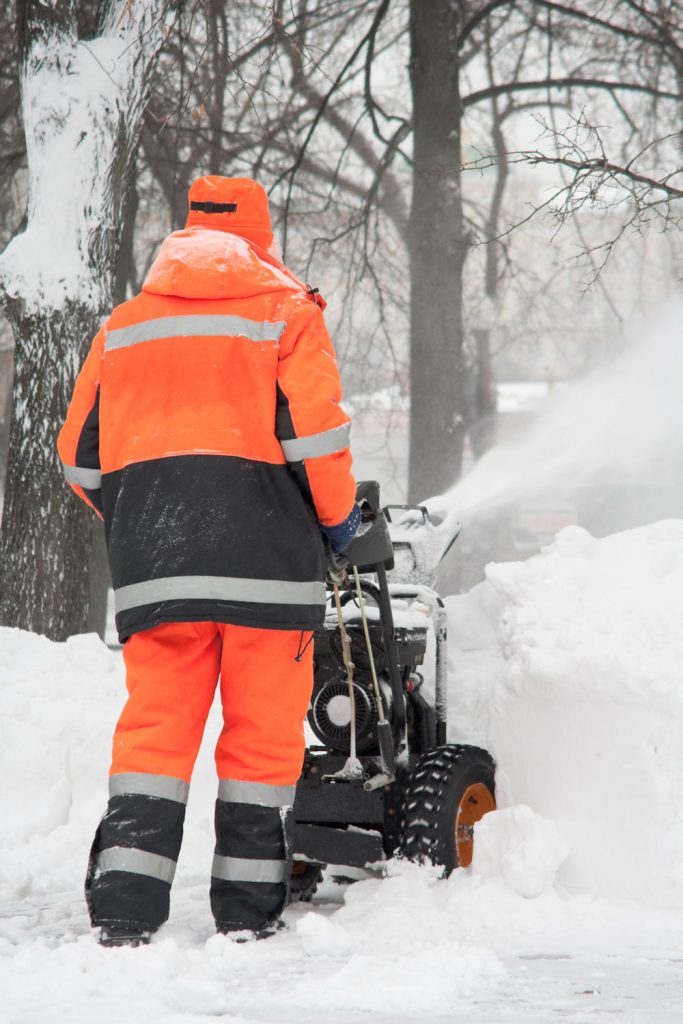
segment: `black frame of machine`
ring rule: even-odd
[[[359,483],[357,498],[364,517],[360,532],[345,551],[346,572],[333,565],[328,578],[329,611],[323,628],[314,635],[314,686],[308,720],[320,743],[308,746],[294,804],[294,861],[362,867],[375,865],[402,848],[402,807],[412,771],[426,754],[447,744],[447,624],[444,603],[434,589],[420,584],[388,582],[400,541],[392,545],[389,529],[392,509],[408,506],[380,506],[378,483]],[[424,625],[400,621],[408,604],[417,602],[424,611]],[[426,658],[433,677],[427,687],[422,672]],[[415,514],[428,520],[427,510],[417,506]],[[352,719],[356,741],[352,746]]]

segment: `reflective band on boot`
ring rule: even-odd
[[[218,799],[224,802],[253,804],[267,807],[276,808],[293,806],[296,787],[292,785],[280,786],[240,780],[222,779],[219,782]]]
[[[133,848],[117,847],[111,847],[100,852],[97,859],[95,878],[108,871],[122,871],[150,877],[171,884],[176,870],[176,863],[169,858]]]
[[[111,774],[109,778],[109,797],[134,794],[166,799],[186,805],[189,793],[189,784],[183,780],[165,775],[157,775],[150,773],[127,772]]]
[[[277,860],[263,860],[247,858],[225,857],[215,854],[212,869],[212,877],[225,881],[257,883],[283,883],[285,876],[285,861]]]

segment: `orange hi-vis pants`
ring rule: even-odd
[[[224,725],[215,750],[219,781],[216,805],[216,845],[211,876],[211,906],[219,931],[261,930],[275,920],[285,905],[291,860],[294,794],[305,751],[303,724],[313,685],[311,633],[262,629],[209,622],[166,623],[131,636],[124,648],[129,697],[115,730],[108,807],[95,835],[86,882],[86,895],[93,924],[134,926],[153,931],[168,918],[171,885],[180,848],[190,779],[219,677]]]
[[[219,778],[283,785],[295,784],[300,774],[305,746],[302,726],[312,691],[312,646],[309,633],[262,629],[209,622],[167,623],[133,635],[124,646],[129,698],[115,731],[111,773],[146,772],[176,777],[189,783],[219,676],[224,725],[216,747],[216,765]]]

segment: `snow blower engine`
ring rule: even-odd
[[[314,684],[307,722],[318,743],[309,743],[295,798],[295,855],[290,887],[293,900],[311,898],[325,865],[360,868],[376,867],[393,854],[442,865],[446,873],[471,863],[475,822],[495,808],[493,759],[484,749],[447,742],[447,627],[445,606],[436,591],[424,583],[421,549],[429,549],[430,534],[439,527],[424,506],[380,506],[378,483],[362,482],[356,495],[363,517],[361,528],[340,559],[332,560],[327,579],[328,608],[324,627],[314,635]],[[454,532],[440,557],[458,535]],[[391,522],[399,509],[400,521]]]

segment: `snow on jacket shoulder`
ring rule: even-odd
[[[287,269],[242,237],[208,229],[188,228],[166,239],[139,295],[117,307],[97,336],[79,376],[58,447],[68,483],[104,517],[116,602],[116,620],[121,638],[164,621],[208,620],[283,629],[315,629],[324,616],[323,555],[318,524],[329,527],[343,522],[353,509],[355,490],[349,447],[350,421],[339,405],[341,389],[335,357],[320,308]]]

